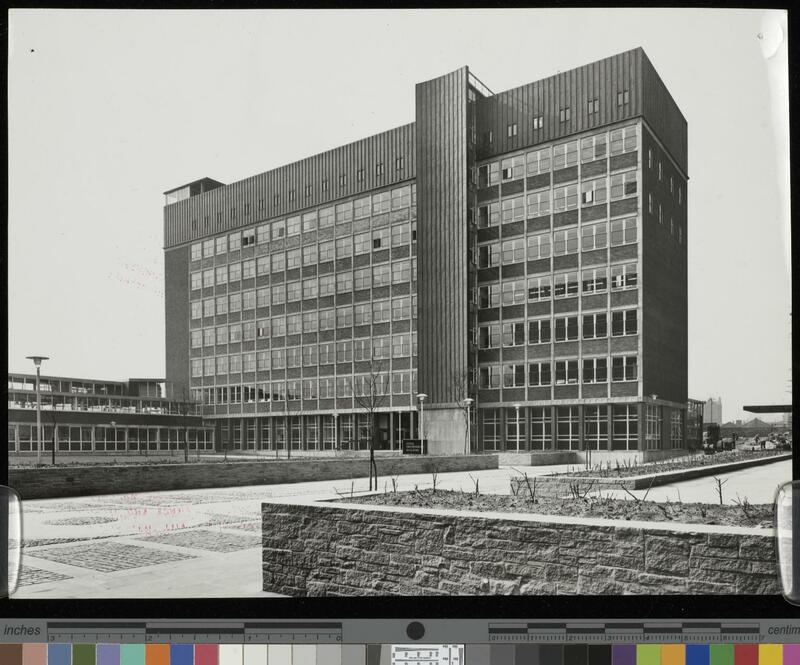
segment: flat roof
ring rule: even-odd
[[[743,410],[752,413],[792,413],[792,404],[787,405],[762,405],[742,406]]]

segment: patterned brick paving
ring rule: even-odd
[[[111,542],[100,542],[28,552],[27,556],[40,558],[56,562],[108,573],[134,568],[151,566],[178,561],[195,557],[189,554],[162,551],[140,546]]]
[[[73,578],[71,576],[63,574],[31,567],[23,565],[18,582],[18,586],[27,586],[55,581],[61,581]]]
[[[118,521],[118,518],[114,517],[92,516],[84,516],[86,517],[63,518],[64,519],[48,520],[44,521],[44,524],[54,526],[76,526],[87,525],[104,524]]]
[[[220,532],[202,529],[178,531],[137,539],[143,541],[218,552],[230,552],[257,547],[261,546],[261,537]]]
[[[253,522],[249,522],[238,524],[233,524],[229,526],[232,528],[240,529],[246,531],[261,532],[262,525],[261,521],[255,521]]]
[[[232,525],[253,520],[252,516],[238,515],[212,514],[206,514],[210,516],[210,519],[202,523],[197,525],[202,527],[209,526],[228,525]]]

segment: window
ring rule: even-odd
[[[381,360],[390,358],[392,349],[390,337],[382,337],[374,338],[373,341],[372,357],[377,360]]]
[[[317,281],[316,277],[312,277],[302,281],[302,295],[303,299],[317,298]]]
[[[191,290],[196,290],[202,288],[203,277],[201,272],[198,272],[191,273],[190,280]]]
[[[610,134],[610,154],[615,155],[635,151],[638,146],[638,127],[634,125],[629,127],[613,130]]]
[[[571,384],[576,384],[578,381],[578,360],[555,360],[555,381],[556,385]]]
[[[540,115],[533,118],[533,129],[541,129],[543,126],[543,116]]]
[[[338,258],[343,258],[351,256],[353,251],[352,243],[352,239],[349,237],[340,238],[335,240],[336,256]]]
[[[411,306],[409,297],[400,297],[392,300],[392,320],[396,321],[410,318],[411,314]]]
[[[528,371],[528,385],[533,387],[538,386],[546,386],[550,385],[552,381],[551,376],[551,367],[550,362],[534,362],[529,364]]]
[[[608,381],[607,370],[607,358],[603,357],[597,358],[583,358],[583,383],[604,383]]]
[[[648,212],[652,214],[653,210],[653,204],[652,193],[648,193]]]
[[[586,405],[584,408],[584,448],[591,450],[606,450],[608,445],[608,408],[606,405],[598,406]]]
[[[479,382],[480,388],[487,389],[500,388],[500,367],[496,366],[479,367]]]
[[[505,181],[521,178],[525,175],[525,159],[524,155],[519,155],[502,160],[501,165],[501,170],[502,180]]]
[[[670,440],[671,448],[684,448],[684,439],[683,435],[684,425],[683,411],[672,410],[670,414]]]
[[[303,266],[317,265],[318,260],[318,250],[316,245],[309,245],[302,248],[302,262]]]
[[[255,353],[250,352],[243,354],[242,359],[242,372],[252,372],[256,371],[256,364]]]
[[[215,300],[212,298],[203,301],[203,317],[211,317],[215,315]]]
[[[318,316],[317,312],[304,312],[302,315],[302,333],[312,333],[317,331],[318,327]]]
[[[216,311],[217,315],[227,314],[228,310],[228,297],[223,295],[216,298]]]
[[[286,288],[286,301],[291,302],[300,300],[302,295],[302,289],[300,281],[295,281],[287,283]]]
[[[637,195],[637,171],[627,171],[629,172],[611,175],[611,192],[610,196],[611,200],[615,200],[631,196]]]
[[[487,409],[483,411],[482,426],[481,431],[484,449],[489,450],[498,450],[501,438],[500,421],[499,410],[495,409]]]
[[[495,202],[485,206],[480,206],[478,213],[478,228],[487,228],[493,226],[497,226],[500,222],[500,203]]]
[[[525,260],[525,241],[523,237],[511,240],[503,241],[502,246],[502,264],[508,264],[523,261]]]
[[[553,235],[553,255],[557,256],[574,253],[578,252],[578,237],[577,228],[571,228],[565,230],[555,231]]]
[[[242,278],[246,279],[255,277],[256,271],[255,260],[251,259],[243,262],[242,265]]]
[[[391,191],[391,209],[396,210],[406,208],[410,205],[411,189],[409,185],[407,185],[402,187],[396,188]]]
[[[479,348],[483,349],[492,348],[499,348],[500,344],[500,328],[499,324],[493,324],[479,327]]]
[[[200,348],[203,344],[203,330],[191,330],[191,348]]]
[[[372,214],[375,215],[390,211],[391,204],[391,193],[388,191],[377,193],[372,196]]]
[[[479,309],[485,309],[499,306],[500,302],[500,284],[493,284],[491,285],[483,286],[479,287]]]
[[[502,301],[503,305],[508,305],[524,303],[525,301],[525,279],[519,279],[512,281],[504,281],[502,284]]]
[[[636,381],[638,373],[637,356],[633,355],[627,356],[612,356],[612,381]]]
[[[353,202],[351,201],[335,205],[335,215],[336,223],[342,223],[352,221],[353,217]]]
[[[203,374],[203,359],[199,358],[195,358],[191,360],[191,376],[194,378],[201,377]]]
[[[634,287],[637,285],[637,263],[632,263],[628,264],[611,266],[611,286],[612,290],[616,290]]]
[[[371,358],[372,351],[371,338],[366,338],[362,339],[357,339],[353,341],[353,359],[356,361],[364,361],[372,359]]]
[[[340,328],[350,327],[353,323],[353,307],[349,306],[341,306],[336,309],[336,326]]]
[[[372,231],[372,249],[374,250],[385,249],[389,247],[390,239],[390,231],[388,228]]]
[[[571,272],[554,275],[554,298],[560,298],[574,296],[578,294],[578,279],[577,272]]]
[[[391,270],[391,280],[393,284],[401,283],[409,281],[411,276],[411,265],[409,259],[392,263]]]
[[[325,275],[319,277],[319,297],[332,296],[335,292],[335,279],[334,275]]]
[[[298,334],[302,332],[302,319],[301,314],[291,314],[286,317],[287,334],[290,335],[294,334]]]
[[[593,115],[599,111],[599,102],[598,98],[595,98],[587,101],[587,111],[589,115]]]
[[[369,289],[371,285],[371,270],[368,266],[364,268],[356,269],[354,272],[354,280],[355,290]]]
[[[520,346],[525,344],[525,325],[523,321],[516,322],[504,322],[502,325],[502,341],[504,347],[515,346]]]
[[[679,185],[678,190],[678,203],[681,204],[682,202],[682,189]]]
[[[534,301],[549,300],[551,297],[551,280],[550,276],[542,276],[540,277],[532,277],[528,278],[528,301]]]
[[[219,255],[227,253],[227,243],[228,239],[227,236],[217,237],[215,242],[216,254]]]
[[[241,277],[241,263],[233,263],[228,266],[228,278],[229,282],[235,282],[240,281]]]
[[[621,106],[629,103],[629,90],[625,89],[626,90],[618,91],[617,96],[617,106]]]
[[[216,369],[218,374],[225,374],[228,372],[227,361],[227,357],[222,357],[216,358],[216,363],[214,357],[207,357],[203,359],[203,376],[213,376]]]
[[[371,202],[371,198],[369,196],[359,199],[354,202],[354,219],[359,219],[369,217],[371,210],[372,205]]]
[[[581,202],[583,206],[602,204],[606,202],[607,195],[606,182],[606,177],[595,179],[596,180],[584,181],[581,185]]]
[[[578,200],[577,185],[574,184],[554,189],[553,196],[553,212],[560,212],[577,208]]]
[[[636,450],[638,447],[638,418],[636,405],[630,404],[623,404],[621,405],[612,405],[612,420],[613,426],[612,449],[617,450]]]
[[[530,236],[527,238],[527,260],[535,260],[547,258],[550,256],[550,235],[547,233]]]
[[[269,320],[259,320],[256,326],[256,336],[259,338],[263,338],[268,336],[269,332]]]
[[[629,309],[627,310],[619,310],[611,312],[612,320],[612,336],[632,335],[637,334],[637,309]]]
[[[255,229],[249,229],[242,232],[241,245],[243,247],[251,247],[255,245],[256,236],[255,235]]]
[[[500,165],[498,161],[479,167],[479,186],[484,187],[496,184],[500,181]]]
[[[660,160],[658,163],[658,178],[659,182],[662,181],[663,175],[663,170],[662,163]]]
[[[507,125],[507,137],[510,138],[516,136],[518,132],[518,128],[517,123],[512,123]]]
[[[202,301],[196,301],[191,303],[191,319],[198,319],[202,317]]]
[[[261,256],[256,259],[256,274],[260,276],[264,275],[269,274],[270,270],[270,264],[269,255],[264,255],[266,256]]]
[[[301,248],[296,248],[298,249],[293,249],[286,252],[286,266],[287,270],[295,269],[300,267],[302,261]]]
[[[396,158],[395,162],[395,166],[396,170],[403,170],[404,168],[404,157],[400,157]]]
[[[239,322],[239,324],[233,324],[229,326],[229,339],[230,343],[236,343],[242,341],[242,326]]]
[[[527,172],[528,175],[537,175],[537,174],[550,172],[551,168],[551,149],[550,147],[531,152],[526,154]]]
[[[525,219],[525,215],[524,196],[518,196],[508,199],[504,199],[502,202],[502,221],[503,223]]]
[[[591,293],[598,293],[606,291],[608,286],[607,267],[587,269],[582,271],[582,291],[584,294]]]
[[[242,303],[242,298],[241,293],[234,293],[229,295],[229,311],[234,313],[241,311]]]
[[[561,123],[566,122],[570,120],[570,107],[565,107],[560,109],[559,114],[559,119]]]
[[[411,355],[411,338],[409,334],[401,334],[392,336],[392,357],[403,357]]]
[[[607,337],[607,314],[604,312],[583,314],[583,339],[590,339],[603,338]]]
[[[380,301],[374,302],[372,306],[372,322],[375,323],[388,322],[391,318],[391,304],[389,300]]]
[[[334,241],[326,241],[319,244],[318,256],[318,260],[320,263],[328,261],[334,260],[335,256],[335,246]]]
[[[292,236],[300,234],[301,230],[301,217],[298,215],[291,217],[286,220],[286,236]]]
[[[548,189],[530,193],[527,197],[527,203],[528,207],[527,211],[528,217],[532,218],[547,215],[550,213],[550,190]]]
[[[202,272],[202,279],[203,287],[206,288],[213,287],[214,283],[214,276],[215,274],[214,269],[209,269]]]
[[[336,273],[336,281],[337,293],[347,293],[351,291],[353,286],[353,280],[352,273],[348,271],[343,273]]]
[[[393,247],[404,245],[407,245],[410,239],[410,226],[407,224],[400,224],[392,227],[391,230],[391,242]]]
[[[354,306],[354,322],[356,326],[364,325],[368,325],[372,322],[370,305],[367,303],[362,303]]]
[[[271,272],[281,272],[285,270],[285,259],[286,261],[285,253],[279,252],[271,255]]]
[[[554,338],[556,342],[569,341],[578,340],[578,316],[566,316],[564,317],[555,317],[555,331]]]
[[[528,322],[528,344],[550,343],[551,339],[551,322],[549,318],[533,320]]]
[[[254,290],[249,290],[242,293],[242,309],[251,309],[255,308],[256,299]]]
[[[478,247],[479,257],[479,267],[482,268],[497,266],[500,262],[501,248],[500,243],[491,243],[493,244],[483,245]]]
[[[191,260],[194,261],[202,259],[202,243],[196,243],[191,245]]]
[[[573,141],[568,143],[557,145],[553,147],[553,170],[574,166],[578,163],[578,141]]]
[[[526,368],[524,364],[511,364],[503,366],[503,387],[509,388],[514,387],[524,387],[526,383]]]
[[[611,246],[617,246],[626,244],[635,243],[637,239],[636,218],[629,218],[627,219],[613,220],[611,223]]]
[[[662,420],[661,413],[661,409],[658,405],[648,404],[645,408],[645,448],[649,450],[661,449],[661,426]]]
[[[581,162],[584,163],[607,157],[607,138],[605,133],[598,135],[581,139]]]
[[[379,265],[373,266],[372,271],[372,286],[376,288],[383,286],[389,285],[391,281],[391,269],[389,264],[383,264]]]
[[[273,305],[279,305],[285,303],[285,288],[284,284],[278,284],[271,287],[271,299]]]
[[[203,242],[203,258],[211,258],[214,254],[214,248],[215,244],[213,239],[211,240],[207,240]]]
[[[346,341],[336,342],[336,360],[338,363],[347,362],[351,362],[353,359],[353,354],[352,341],[348,340]]]
[[[370,234],[367,232],[365,233],[356,234],[354,237],[355,254],[360,254],[367,253],[371,251],[371,243]]]
[[[237,232],[228,236],[228,248],[230,252],[240,250],[241,246],[241,233]]]

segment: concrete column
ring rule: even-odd
[[[557,406],[551,406],[551,433],[550,450],[557,450]]]
[[[578,422],[579,432],[578,451],[584,451],[586,447],[584,439],[585,434],[584,421],[584,405],[578,405],[578,416],[579,414]]]
[[[388,413],[389,422],[390,444],[390,451],[394,450],[395,433],[394,424],[394,411]]]
[[[124,445],[124,450],[127,454],[129,451],[128,428],[126,424],[123,428],[123,438],[125,446]]]
[[[608,435],[606,447],[607,450],[612,450],[613,444],[613,407],[610,403],[607,407],[607,423]]]
[[[91,432],[91,452],[95,452],[96,448],[96,425],[92,425],[90,430]]]
[[[19,443],[20,445],[19,437],[19,425],[15,425],[14,431],[15,443],[15,451],[19,452]]]
[[[254,446],[255,450],[257,451],[261,449],[261,437],[262,417],[255,417],[254,420],[255,433]]]
[[[240,450],[247,450],[247,438],[246,421],[244,417],[240,417],[240,429],[239,446]]]
[[[646,427],[646,413],[645,404],[642,402],[637,403],[638,427],[638,451],[645,451]]]

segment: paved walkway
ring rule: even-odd
[[[23,542],[21,578],[14,598],[47,598],[266,597],[275,595],[261,591],[261,502],[268,497],[329,499],[367,492],[367,478],[353,480],[322,481],[279,485],[175,491],[28,501],[23,506]],[[436,488],[473,492],[477,479],[481,493],[508,494],[510,478],[520,472],[533,476],[575,468],[561,465],[438,474]],[[724,486],[724,497],[747,496],[752,503],[771,501],[777,485],[791,477],[791,463],[787,461],[729,474],[731,481]],[[715,501],[712,478],[680,483],[682,501]],[[397,476],[397,491],[430,488],[434,480],[431,474]],[[676,500],[674,485],[652,490],[649,499]],[[379,490],[393,491],[392,477],[381,476],[378,483]]]

